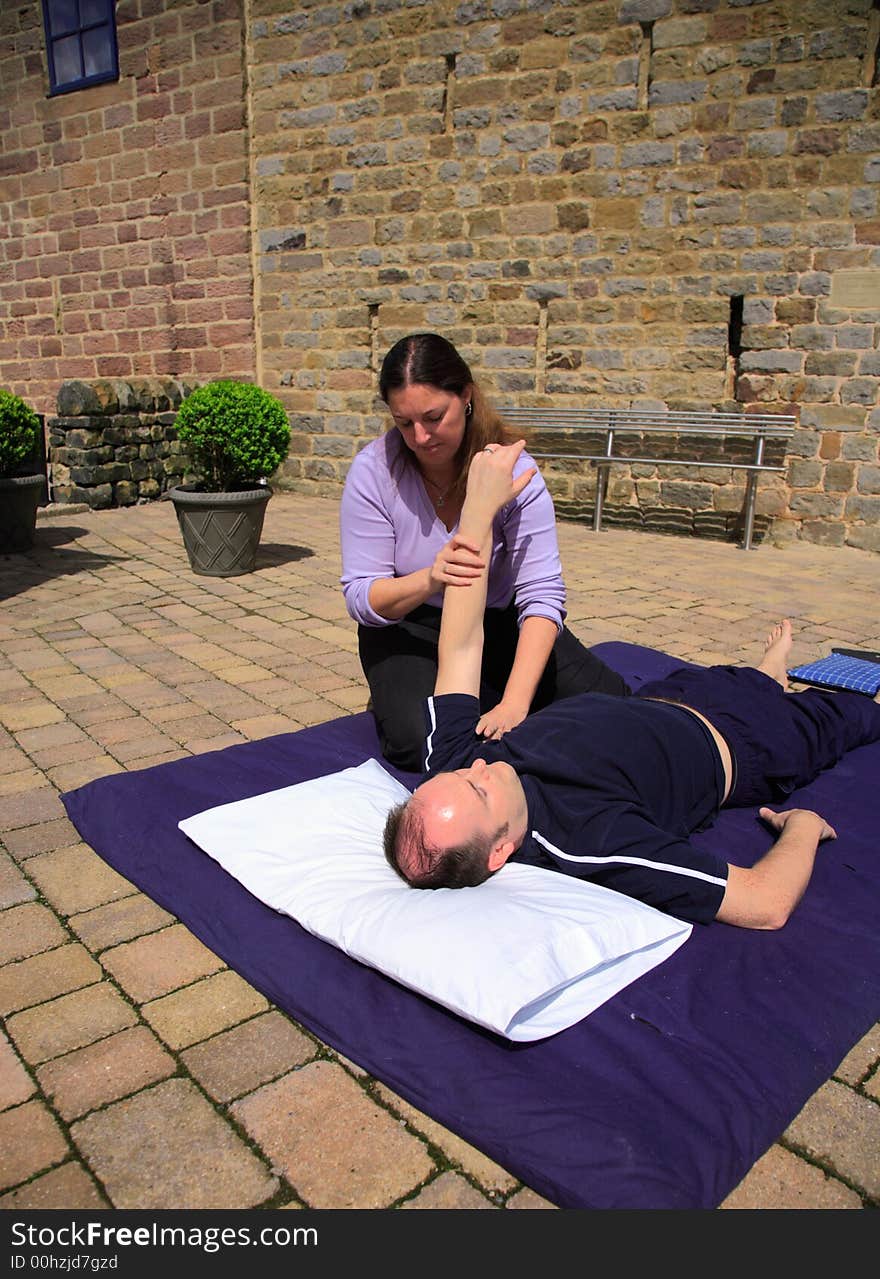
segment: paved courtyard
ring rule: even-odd
[[[297,1208],[552,1209],[553,1205],[298,1026],[80,841],[59,800],[60,793],[98,777],[288,731],[365,709],[366,699],[354,634],[338,585],[337,503],[334,499],[276,493],[268,509],[258,571],[243,578],[210,579],[190,573],[170,503],[104,512],[59,511],[40,518],[34,551],[0,561],[0,1207],[19,1209]],[[880,648],[880,558],[854,550],[793,544],[744,552],[733,545],[561,524],[560,540],[569,593],[569,624],[586,643],[622,638],[703,662],[754,659],[771,624],[785,614],[793,619],[796,658],[819,656],[832,643]],[[880,1026],[873,1027],[722,1206],[728,1208],[856,1209],[880,1206]]]

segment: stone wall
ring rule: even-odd
[[[249,232],[248,156],[241,0],[119,0],[116,5],[120,80],[50,98],[40,0],[0,4],[0,134],[3,140],[0,180],[0,381],[43,413],[52,414],[62,381],[159,376],[209,378],[215,376],[255,376],[256,362]]]
[[[53,483],[52,494],[55,503],[84,502],[94,509],[132,505],[157,498],[183,480],[186,459],[173,424],[182,399],[192,388],[174,380],[149,379],[133,383],[117,380],[88,384],[77,380],[64,383],[58,395],[58,414],[48,420],[49,456]]]
[[[395,339],[412,330],[441,330],[458,344],[497,401],[792,411],[800,415],[785,482],[761,480],[758,508],[779,533],[880,549],[880,352],[880,89],[876,86],[880,12],[869,0],[605,0],[554,4],[525,0],[326,0],[292,5],[282,0],[252,0],[248,35],[253,91],[253,162],[264,383],[281,389],[295,417],[294,453],[285,470],[291,484],[334,492],[359,444],[382,428],[384,417],[373,399],[380,356]],[[615,477],[611,504],[633,515],[643,493],[660,507],[717,512],[706,473],[679,476]],[[578,501],[591,481],[558,470],[548,476],[562,508]]]
[[[352,456],[386,421],[375,399],[377,365],[388,346],[407,331],[435,329],[453,338],[497,401],[795,412],[800,418],[782,480],[761,480],[758,510],[778,535],[880,550],[880,89],[878,0],[299,0],[119,0],[120,82],[48,98],[39,0],[0,6],[3,239],[0,243],[0,380],[48,414],[63,380],[245,377],[280,395],[291,415],[294,445],[279,483],[337,495]],[[738,501],[735,475],[721,494],[710,473],[614,475],[610,514],[638,521],[654,508],[715,521]],[[593,475],[558,468],[547,475],[562,510],[588,508]]]

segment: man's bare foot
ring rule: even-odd
[[[788,692],[789,685],[787,674],[788,659],[793,641],[791,622],[786,618],[776,625],[767,637],[764,656],[757,668],[778,682],[784,690]]]

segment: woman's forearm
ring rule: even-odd
[[[491,521],[485,539],[475,540],[466,536],[461,530],[450,538],[439,551],[430,566],[399,577],[381,577],[372,582],[368,594],[369,605],[373,612],[390,621],[398,620],[431,597],[450,588],[454,591],[474,585],[480,577],[485,577],[491,554]]]
[[[558,628],[553,620],[540,616],[529,616],[521,623],[514,661],[503,694],[503,702],[524,707],[527,714],[558,634]]]
[[[368,601],[373,611],[382,617],[394,621],[401,619],[432,596],[436,590],[428,567],[403,576],[376,579],[369,588]]]

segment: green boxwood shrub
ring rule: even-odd
[[[39,418],[21,397],[0,388],[0,478],[10,478],[19,466],[29,460],[38,446],[41,427]]]
[[[196,389],[182,402],[176,418],[177,435],[187,448],[191,471],[195,473],[200,487],[209,492],[233,491],[253,487],[261,480],[271,476],[288,454],[290,442],[290,429],[285,409],[277,398],[257,385],[233,380],[220,380]]]

